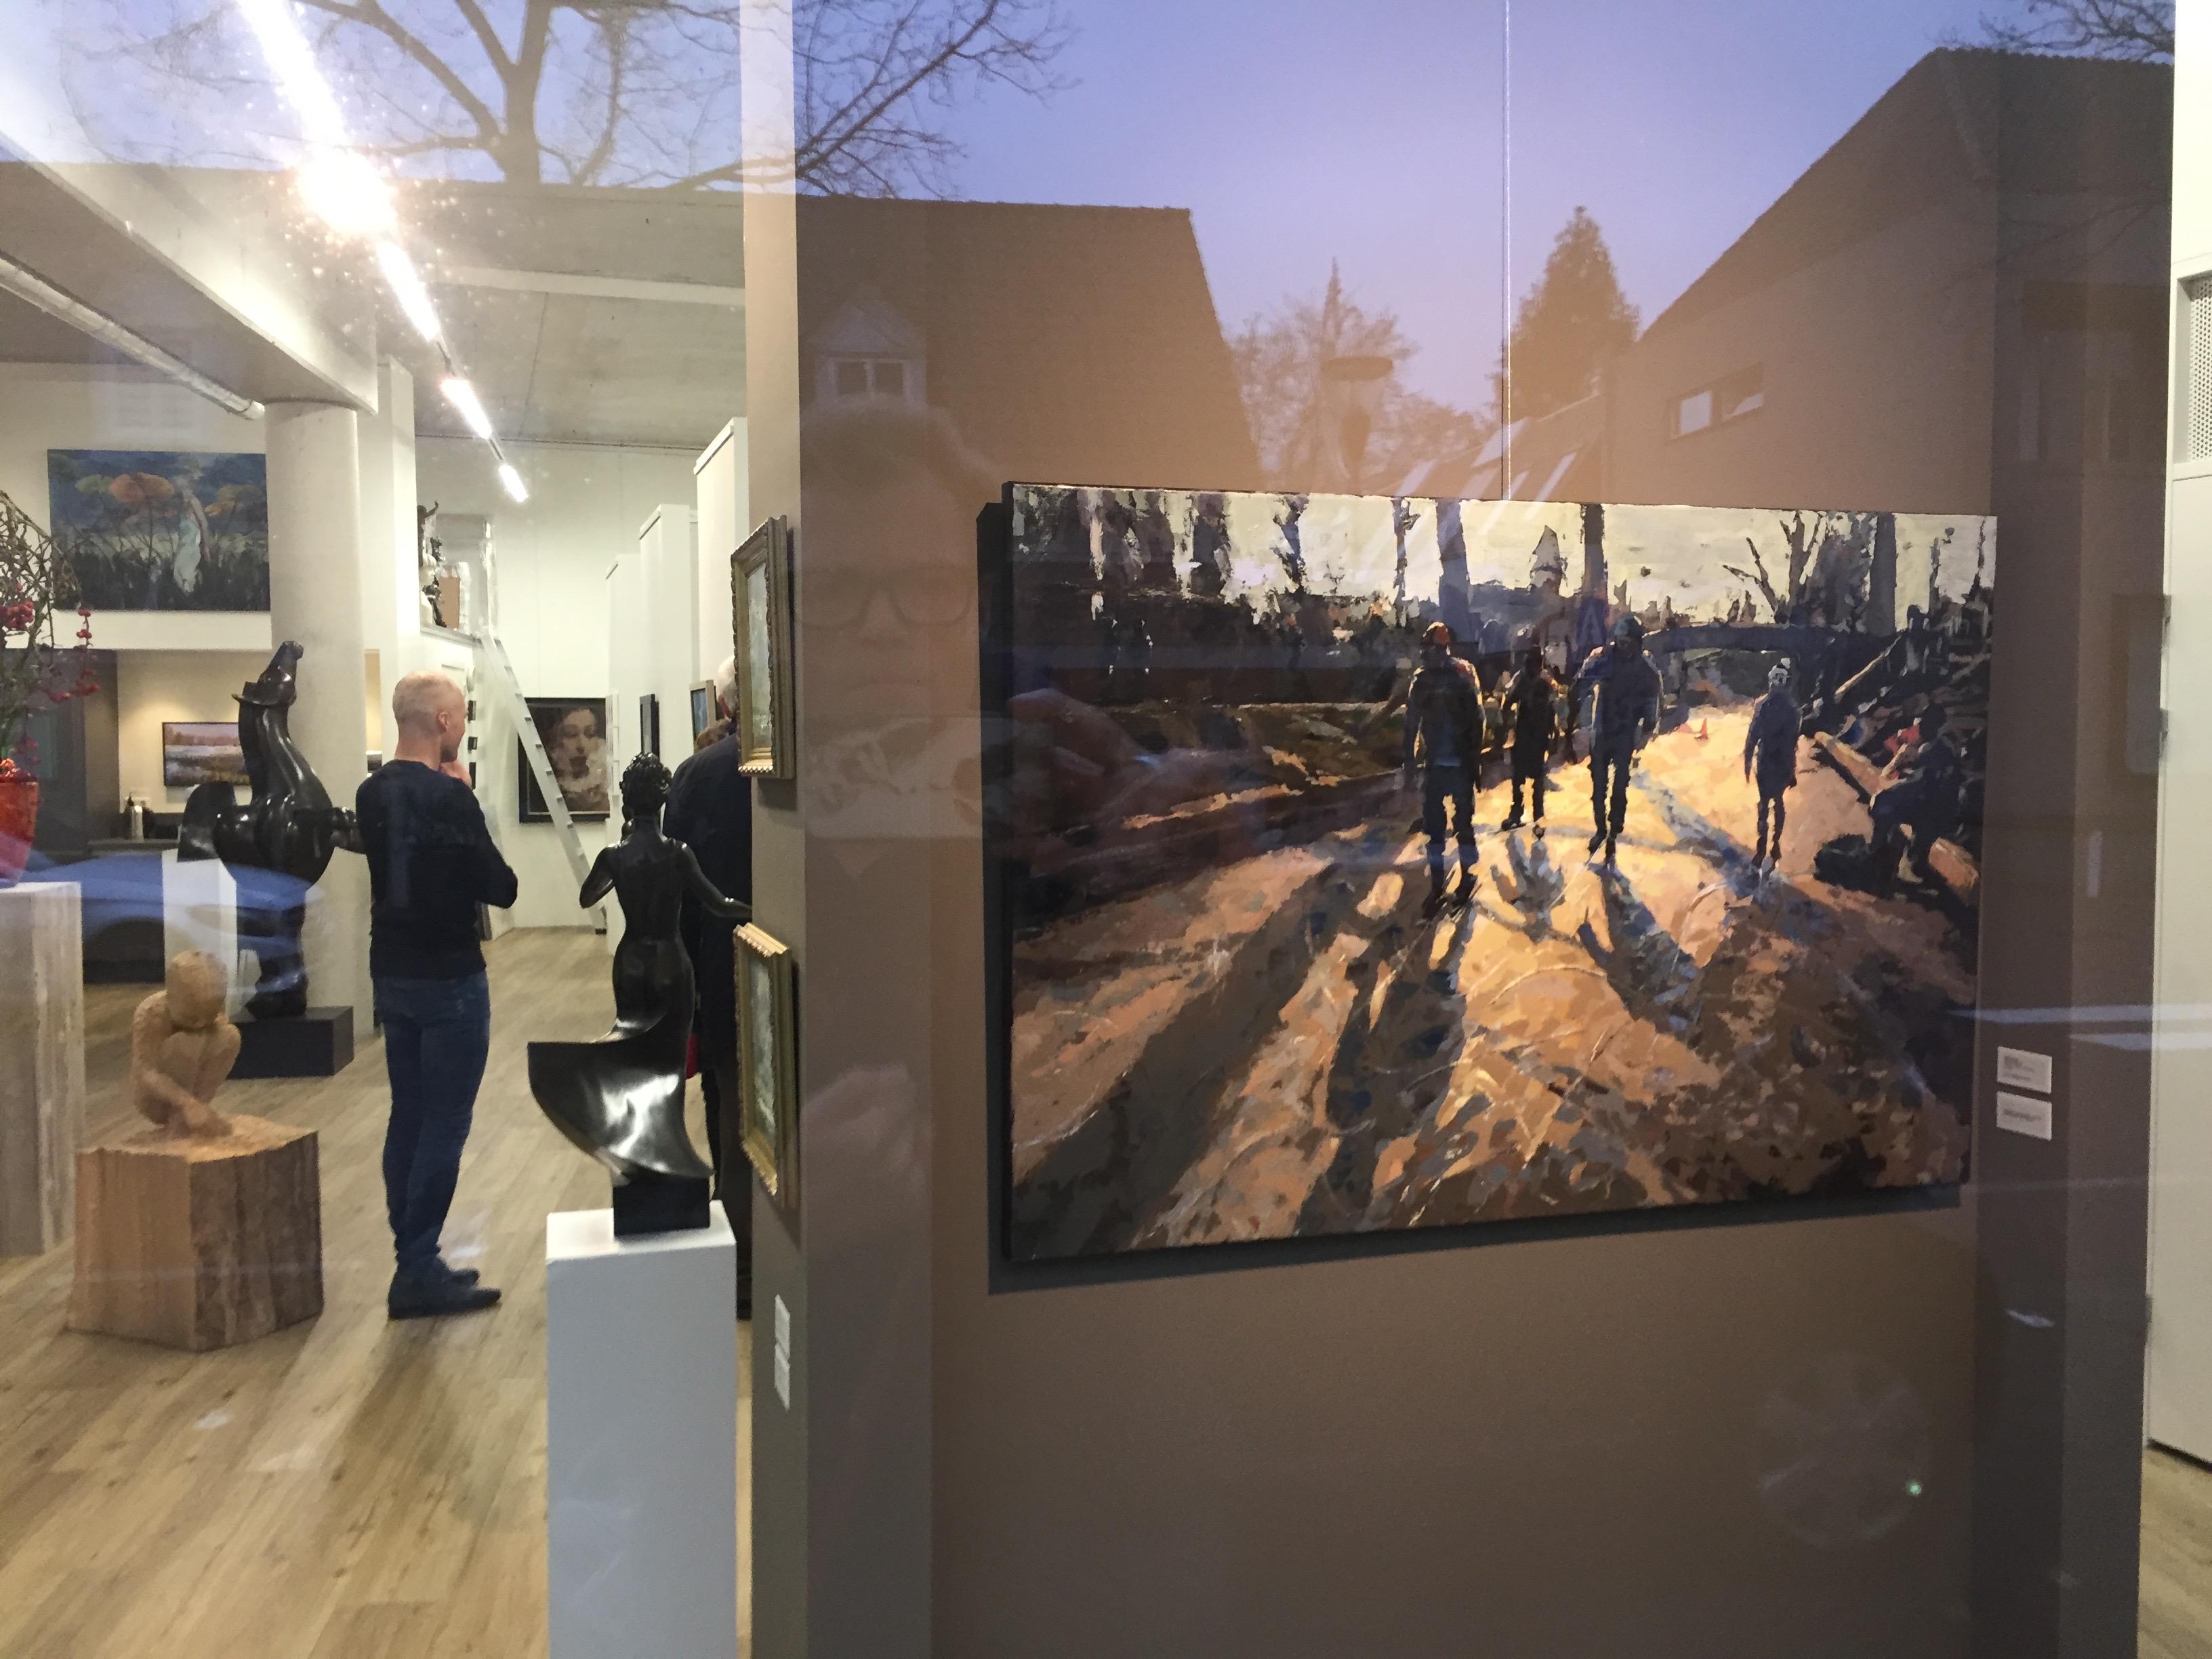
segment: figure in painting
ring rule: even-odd
[[[1796,766],[1802,714],[1790,686],[1790,665],[1782,661],[1769,670],[1767,692],[1755,703],[1745,741],[1743,764],[1746,781],[1755,779],[1758,793],[1755,867],[1770,867],[1779,864],[1786,811],[1784,794],[1796,781]]]
[[[720,893],[702,872],[690,847],[663,834],[660,816],[671,787],[670,774],[657,757],[641,753],[622,775],[624,836],[599,854],[580,891],[579,903],[588,910],[613,891],[621,903],[626,926],[612,964],[616,1018],[611,1031],[594,1042],[531,1042],[526,1057],[531,1088],[542,1109],[573,1143],[605,1164],[615,1177],[614,1231],[624,1236],[707,1226],[712,1170],[692,1147],[684,1124],[684,1075],[695,1006],[695,975],[678,933],[683,904],[687,894],[708,913],[732,925],[750,919],[750,906]]]
[[[1524,638],[1519,664],[1504,690],[1503,712],[1510,769],[1511,809],[1499,828],[1510,833],[1523,824],[1523,793],[1528,792],[1535,837],[1544,836],[1544,804],[1547,783],[1547,765],[1559,722],[1554,685],[1543,661],[1540,647],[1531,636]]]
[[[130,1092],[138,1111],[157,1126],[179,1134],[213,1138],[229,1133],[229,1120],[210,1103],[237,1060],[241,1036],[225,1014],[228,981],[222,965],[210,954],[190,950],[175,955],[167,965],[163,988],[143,999],[134,1013],[131,1029]]]
[[[1870,803],[1877,879],[1885,886],[1893,880],[1910,841],[1911,868],[1916,878],[1926,879],[1936,841],[1952,834],[1957,823],[1963,771],[1959,755],[1946,735],[1947,716],[1943,706],[1931,702],[1925,708],[1883,775],[1885,781]]]
[[[1584,724],[1589,733],[1589,759],[1595,828],[1587,847],[1593,854],[1602,848],[1607,863],[1615,861],[1617,840],[1624,829],[1630,780],[1637,754],[1657,731],[1662,684],[1657,672],[1644,652],[1644,625],[1632,614],[1617,623],[1611,643],[1591,652],[1577,679],[1577,696],[1589,697],[1593,706]]]
[[[1421,768],[1422,826],[1426,836],[1430,890],[1425,914],[1434,915],[1445,902],[1445,844],[1448,802],[1457,842],[1460,874],[1457,896],[1463,902],[1472,896],[1475,880],[1474,788],[1482,723],[1480,686],[1473,669],[1452,654],[1453,632],[1448,624],[1437,621],[1425,630],[1422,664],[1407,689],[1402,756],[1404,783],[1409,788],[1414,784],[1417,760]]]

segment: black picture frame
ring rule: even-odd
[[[580,822],[602,822],[611,817],[613,788],[607,720],[607,700],[604,697],[533,697],[526,699],[534,726],[557,769],[565,744],[564,725],[578,712],[588,712],[592,719],[598,747],[596,775],[588,781],[590,787],[562,791],[572,819]],[[517,738],[518,817],[522,823],[551,823],[551,815],[538,788],[523,743]]]

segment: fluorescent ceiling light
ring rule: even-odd
[[[443,393],[477,437],[489,441],[493,437],[493,428],[489,416],[476,391],[468,380],[459,376],[450,376],[442,382]]]
[[[299,116],[310,144],[322,150],[346,149],[349,143],[338,103],[315,62],[313,51],[301,30],[289,0],[237,0],[238,7],[252,32],[285,99]]]
[[[70,296],[23,266],[0,256],[0,288],[18,296],[97,341],[162,374],[234,414],[249,419],[259,419],[266,413],[261,403],[222,386],[100,312]]]
[[[391,191],[384,178],[359,152],[345,149],[319,149],[297,170],[299,193],[310,209],[339,235],[354,240],[389,236],[396,225],[396,216]]]
[[[376,245],[376,259],[394,298],[409,321],[425,341],[435,343],[441,335],[441,325],[427,289],[410,258],[397,242],[386,239]]]
[[[528,501],[528,491],[520,473],[511,463],[501,461],[496,469],[499,480],[514,501],[520,503]]]

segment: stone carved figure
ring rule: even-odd
[[[623,838],[599,853],[579,895],[581,907],[596,907],[611,890],[621,903],[626,927],[612,962],[616,1020],[606,1035],[594,1041],[529,1043],[526,1065],[532,1094],[546,1115],[576,1146],[604,1163],[614,1176],[614,1231],[619,1237],[707,1226],[712,1171],[690,1141],[684,1122],[684,1077],[695,999],[692,966],[678,934],[681,903],[688,891],[709,912],[733,924],[750,919],[750,906],[722,895],[702,872],[689,847],[664,835],[659,820],[671,776],[658,757],[644,753],[631,763],[623,775]]]
[[[240,1051],[240,1034],[224,1014],[228,983],[222,964],[206,952],[186,951],[175,955],[167,965],[163,988],[142,1000],[132,1019],[129,1088],[137,1109],[155,1124],[174,1133],[211,1138],[229,1133],[229,1120],[212,1105],[213,1097],[229,1075]]]
[[[295,668],[304,651],[296,641],[282,642],[261,674],[238,694],[240,744],[251,786],[249,801],[239,803],[229,783],[202,783],[188,797],[179,832],[180,859],[221,859],[234,871],[267,872],[265,878],[240,877],[241,933],[250,918],[262,975],[246,1008],[258,1019],[297,1017],[307,1007],[307,987],[300,943],[307,889],[321,878],[336,850],[361,850],[352,812],[337,807],[289,731],[289,716],[297,696]]]

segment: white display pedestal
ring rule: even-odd
[[[708,1228],[617,1242],[610,1210],[556,1213],[547,1219],[549,1659],[630,1659],[644,1654],[678,1659],[736,1659],[737,1412],[734,1236],[719,1204]]]
[[[76,1156],[85,1132],[84,1026],[80,888],[72,883],[36,883],[0,889],[0,1255],[40,1255],[65,1240],[74,1223]]]
[[[184,860],[173,848],[161,854],[165,963],[187,949],[204,951],[222,964],[228,979],[228,1014],[235,1019],[252,994],[253,982],[240,972],[237,932],[236,884],[226,864],[216,859]]]

